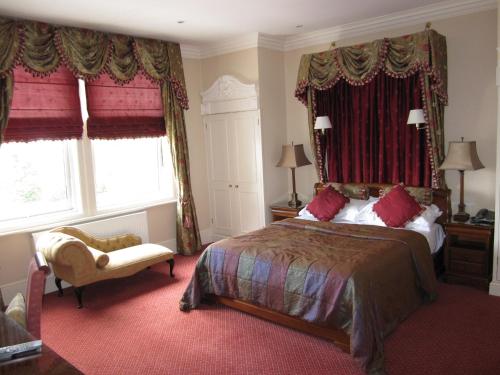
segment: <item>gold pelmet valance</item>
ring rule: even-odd
[[[311,87],[317,90],[324,90],[330,88],[337,83],[339,79],[343,79],[353,85],[363,85],[369,82],[381,71],[393,77],[404,78],[418,71],[423,71],[432,77],[432,88],[439,96],[444,105],[447,101],[447,76],[446,43],[445,37],[432,30],[425,31],[395,38],[386,38],[358,45],[338,48],[318,53],[303,55],[300,64],[295,95],[302,103],[307,104],[307,88]]]
[[[6,78],[17,64],[21,64],[34,75],[41,76],[49,75],[57,69],[62,62],[72,71],[75,77],[90,81],[96,78],[105,71],[120,85],[132,80],[139,70],[143,71],[146,77],[160,85],[165,82],[169,82],[181,107],[186,110],[188,106],[180,48],[178,43],[113,34],[77,28],[58,26],[37,22],[16,20],[0,17],[0,78]]]

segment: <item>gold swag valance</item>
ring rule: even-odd
[[[188,109],[188,104],[180,48],[178,43],[99,32],[86,29],[58,26],[37,22],[16,20],[0,17],[0,79],[6,79],[17,64],[21,64],[36,77],[49,75],[56,70],[62,62],[78,77],[90,82],[104,72],[108,73],[117,84],[124,84],[132,80],[140,69],[148,79],[160,85],[167,82],[171,85],[177,99],[183,109]]]
[[[338,48],[318,53],[303,55],[300,63],[295,94],[298,99],[307,105],[307,89],[325,90],[335,85],[341,78],[353,85],[363,85],[369,83],[381,70],[390,76],[398,78],[403,78],[413,74],[418,71],[424,72],[432,78],[432,89],[440,98],[443,103],[447,104],[447,67],[446,38],[433,30],[427,30],[422,32],[395,38],[387,38],[354,46]]]
[[[312,148],[315,152],[317,170],[319,171],[323,162],[319,148],[319,140],[313,129],[316,116],[316,98],[318,91],[331,89],[341,78],[352,85],[361,86],[370,83],[375,76],[381,72],[395,78],[405,78],[415,74],[419,74],[423,108],[425,117],[427,121],[426,136],[432,168],[432,187],[444,187],[444,178],[438,167],[444,159],[444,108],[447,104],[448,99],[447,90],[447,55],[446,38],[434,30],[428,29],[424,31],[395,38],[386,38],[354,46],[337,48],[322,52],[303,55],[300,62],[295,95],[302,103],[308,107],[309,117],[309,128]]]

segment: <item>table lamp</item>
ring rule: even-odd
[[[439,168],[442,170],[458,170],[460,173],[460,202],[458,206],[459,210],[453,217],[453,220],[460,222],[465,222],[469,219],[470,215],[465,212],[464,195],[464,170],[475,170],[484,168],[484,166],[479,159],[477,152],[475,141],[463,142],[463,136],[461,142],[449,142],[448,153],[443,163]]]
[[[292,145],[283,145],[281,157],[279,161],[276,166],[279,167],[291,168],[292,176],[292,187],[293,191],[291,195],[291,199],[288,203],[289,207],[298,208],[302,203],[298,198],[296,193],[295,174],[295,168],[311,164],[311,163],[307,158],[304,152],[303,144],[296,145],[290,144]]]

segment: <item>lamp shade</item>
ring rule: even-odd
[[[412,111],[411,109],[408,117],[407,124],[422,124],[426,123],[425,116],[424,118],[424,113],[422,109],[413,109]]]
[[[449,144],[448,153],[443,163],[438,169],[445,170],[475,170],[479,169],[484,168],[484,166],[479,159],[477,152],[476,145],[476,141],[462,142],[450,142]]]
[[[319,130],[328,129],[332,128],[332,125],[328,116],[320,116],[316,118],[316,119],[314,127],[314,130]]]
[[[303,166],[311,164],[311,163],[307,158],[304,152],[304,149],[302,144],[295,145],[282,145],[282,152],[281,157],[279,161],[276,166],[279,167],[294,168]]]

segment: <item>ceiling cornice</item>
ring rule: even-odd
[[[496,9],[497,5],[497,0],[449,0],[440,3],[411,9],[382,16],[320,30],[283,37],[254,33],[224,41],[196,46],[181,44],[182,57],[187,58],[194,58],[201,59],[221,55],[246,49],[260,47],[280,51],[289,51],[313,45],[326,44],[339,40],[402,27],[412,26],[428,22]]]
[[[299,34],[291,36],[286,39],[284,49],[288,51],[309,46],[330,43],[334,41],[397,28],[417,25],[439,20],[478,12],[482,11],[495,9],[498,6],[496,0],[450,0],[444,2],[389,14],[384,16],[372,18],[360,21],[307,33]]]

